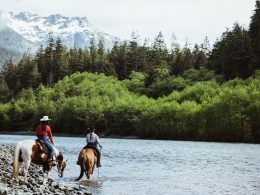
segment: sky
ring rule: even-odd
[[[172,34],[175,34],[178,43],[183,44],[187,41],[191,44],[197,43],[201,44],[207,35],[211,45],[227,28],[231,29],[234,23],[237,22],[247,29],[255,7],[255,0],[0,0],[0,11],[11,11],[15,13],[26,11],[44,16],[52,14],[60,14],[66,16],[86,16],[93,25],[105,32],[118,37],[122,40],[126,39],[130,39],[132,32],[136,32],[139,36],[141,41],[147,38],[152,42],[161,30],[168,46],[170,46],[172,39]]]

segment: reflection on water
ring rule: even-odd
[[[83,180],[79,182],[82,183],[80,184],[93,188],[101,188],[102,186],[102,180]]]
[[[63,178],[59,178],[56,171],[52,171],[50,177],[57,181],[72,185],[86,185],[90,192],[97,195],[122,194],[157,194],[250,194],[260,194],[260,145],[252,144],[205,143],[201,142],[165,141],[143,140],[111,139],[101,139],[103,147],[102,154],[102,166],[99,170],[95,168],[94,175],[88,181],[85,175],[82,180],[78,182],[73,181],[80,175],[80,167],[76,164],[77,156],[79,152],[85,144],[85,138],[65,137],[55,137],[55,144],[68,161],[66,170]],[[35,139],[31,136],[22,136],[0,135],[0,143],[13,144],[20,140],[27,139]]]

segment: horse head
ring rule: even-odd
[[[66,168],[66,162],[68,161],[63,159],[63,156],[60,151],[59,153],[56,157],[58,171],[58,175],[59,177],[63,177],[65,168]]]
[[[57,163],[58,173],[59,177],[63,177],[65,168],[66,168],[66,164],[67,160],[66,161],[64,160],[60,161],[56,161],[59,163]]]

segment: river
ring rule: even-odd
[[[55,137],[55,145],[63,154],[68,161],[68,165],[63,178],[58,178],[57,173],[52,170],[50,177],[60,182],[71,185],[85,185],[89,187],[89,191],[96,195],[143,195],[147,194],[152,195],[192,194],[196,195],[221,194],[260,194],[260,145],[256,144],[211,143],[207,142],[167,141],[124,139],[114,139],[102,138],[101,141],[103,146],[102,153],[101,168],[95,170],[93,177],[88,181],[85,176],[80,182],[74,182],[74,179],[78,177],[81,169],[76,165],[77,155],[85,143],[85,138],[75,137]],[[14,135],[0,135],[0,144],[6,144],[15,145],[16,142],[26,139],[34,139],[34,136]]]

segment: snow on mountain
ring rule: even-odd
[[[90,46],[90,40],[93,39],[97,42],[101,39],[103,39],[106,47],[110,48],[117,39],[117,38],[101,31],[91,24],[89,22],[86,17],[66,17],[58,14],[45,17],[40,16],[37,14],[32,14],[28,12],[23,12],[16,14],[11,12],[7,13],[2,13],[2,21],[4,21],[6,26],[10,28],[23,37],[39,46],[41,44],[46,45],[49,36],[49,32],[53,34],[54,38],[60,37],[63,43],[68,47],[75,47],[73,46],[84,48]]]

